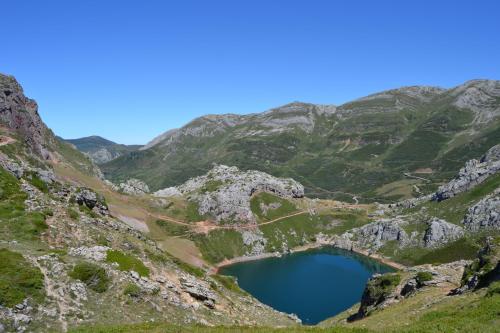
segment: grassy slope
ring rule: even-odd
[[[351,103],[341,108],[355,108],[357,113],[340,118],[334,115],[329,117],[322,116],[317,118],[313,133],[306,133],[298,128],[293,131],[263,136],[241,136],[239,133],[263,129],[251,123],[231,128],[212,137],[201,138],[187,136],[172,149],[159,147],[143,151],[134,152],[104,165],[105,174],[116,180],[135,177],[145,180],[155,189],[179,184],[190,178],[204,173],[210,169],[213,162],[237,166],[243,169],[253,169],[265,171],[274,175],[291,177],[303,183],[309,196],[330,197],[341,199],[352,199],[352,192],[362,200],[388,202],[412,195],[412,184],[402,184],[397,192],[379,191],[384,185],[405,179],[404,172],[411,172],[419,168],[431,168],[434,172],[428,176],[431,182],[426,184],[420,182],[421,190],[430,191],[443,181],[451,177],[469,158],[477,158],[500,140],[500,128],[498,120],[487,127],[475,128],[476,134],[470,134],[470,123],[473,117],[471,112],[452,107],[447,100],[437,100],[430,104],[424,104],[401,96],[408,104],[407,108],[397,111],[368,113],[363,111],[383,106],[390,109],[395,103],[382,100],[375,100]],[[168,168],[165,168],[165,150],[169,151]]]

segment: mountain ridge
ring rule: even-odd
[[[478,157],[494,144],[500,134],[500,80],[470,80],[463,84],[447,89],[425,86],[411,86],[383,91],[337,106],[294,102],[259,113],[244,115],[212,115],[199,117],[180,128],[165,132],[137,151],[125,155],[101,166],[104,172],[112,181],[121,182],[128,178],[137,178],[146,182],[152,190],[178,185],[189,178],[200,175],[209,170],[212,163],[234,165],[240,168],[260,170],[278,177],[292,177],[302,182],[311,195],[353,200],[353,196],[381,201],[413,196],[413,184],[405,174],[431,169],[431,183],[418,183],[426,191],[434,189],[443,181],[454,174],[466,160]],[[387,192],[387,186],[395,188]],[[335,175],[344,175],[345,180]]]

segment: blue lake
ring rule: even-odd
[[[383,273],[393,271],[393,269],[379,262],[348,251],[328,247],[285,255],[280,258],[268,258],[260,260],[239,263],[221,268],[219,273],[236,277],[240,287],[248,292],[261,301],[277,310],[289,313],[295,313],[305,324],[314,325],[349,308],[360,300],[367,280],[375,273]]]

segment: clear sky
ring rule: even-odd
[[[72,138],[96,134],[121,143],[144,143],[165,130],[181,126],[195,117],[209,113],[243,113],[258,112],[293,101],[338,104],[384,89],[420,84],[450,87],[474,78],[500,79],[500,1],[435,1],[249,0],[206,1],[100,0],[69,1],[65,0],[17,0],[1,2],[0,72],[15,75],[24,87],[27,95],[38,101],[42,118],[60,136]]]

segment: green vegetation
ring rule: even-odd
[[[200,278],[205,276],[205,271],[202,269],[189,264],[175,257],[166,252],[162,253],[156,253],[150,250],[145,249],[145,253],[152,262],[164,264],[168,262],[172,262],[176,264],[181,269],[184,271]]]
[[[211,277],[213,278],[222,284],[227,289],[242,295],[248,295],[247,292],[246,292],[239,287],[236,281],[236,278],[229,276],[216,274]]]
[[[427,213],[432,216],[438,217],[446,220],[446,221],[460,225],[467,211],[467,208],[474,204],[486,195],[492,193],[496,188],[500,187],[500,173],[494,174],[496,175],[491,176],[485,181],[471,190],[466,192],[461,193],[458,195],[449,199],[439,202],[432,201],[408,210],[408,212],[415,212],[423,207],[427,208]]]
[[[481,246],[478,239],[465,237],[449,243],[439,248],[433,249],[429,249],[417,247],[398,249],[395,241],[388,242],[379,251],[384,255],[390,257],[395,261],[408,265],[437,264],[446,263],[463,259],[470,260],[476,258],[477,253]]]
[[[201,193],[214,192],[218,190],[218,189],[225,183],[219,180],[215,180],[211,179],[212,180],[207,181],[201,189]]]
[[[21,190],[18,180],[2,168],[0,168],[0,239],[7,240],[37,240],[41,234],[48,227],[45,222],[45,215],[39,212],[29,212],[25,211],[24,201],[27,199],[27,195]]]
[[[255,195],[251,198],[251,210],[257,217],[261,221],[268,221],[295,212],[296,208],[294,204],[287,200],[271,194],[266,192],[262,192]]]
[[[141,290],[140,287],[133,283],[128,283],[125,287],[123,293],[125,295],[136,298],[137,296],[138,298],[141,294]]]
[[[159,226],[160,226],[163,231],[165,231],[166,234],[170,236],[181,236],[186,235],[189,231],[190,230],[187,226],[167,221],[161,220],[156,220],[155,223]]]
[[[428,103],[411,97],[404,93],[392,92],[397,98],[376,98],[369,101],[357,101],[343,105],[338,110],[350,110],[341,117],[334,115],[316,116],[314,129],[307,133],[299,128],[279,133],[268,133],[264,135],[240,136],[244,132],[266,132],[267,128],[253,117],[239,126],[224,128],[212,137],[186,136],[174,145],[176,149],[169,154],[170,167],[165,171],[160,160],[165,156],[164,146],[160,145],[144,151],[135,151],[103,165],[105,175],[117,181],[133,177],[145,180],[153,190],[183,183],[188,179],[206,173],[216,163],[263,171],[279,177],[291,177],[305,184],[307,195],[323,198],[352,199],[353,193],[363,202],[390,202],[412,194],[412,184],[402,184],[396,193],[376,191],[387,184],[407,180],[404,172],[413,172],[419,168],[432,168],[432,173],[426,176],[430,181],[421,187],[428,191],[453,176],[467,160],[479,157],[500,141],[499,121],[494,121],[490,124],[475,128],[474,135],[470,130],[474,116],[472,112],[454,107],[445,95]],[[313,115],[316,106],[308,104],[298,105],[297,115],[306,116]],[[197,119],[188,126],[213,126],[202,119]],[[206,190],[215,190],[218,184],[213,183]],[[403,110],[396,104],[402,102],[406,106]],[[277,113],[271,117],[281,118],[282,114]]]
[[[39,178],[37,174],[33,173],[27,177],[30,183],[42,192],[44,193],[48,193],[49,189],[48,185],[42,180]]]
[[[20,253],[13,252],[7,249],[0,249],[0,305],[7,307],[11,307],[22,302],[25,298],[29,297],[38,302],[42,302],[45,296],[44,283],[44,276],[37,267],[33,267]]]
[[[359,211],[337,211],[329,214],[315,215],[303,214],[290,217],[274,223],[260,226],[260,229],[268,241],[266,245],[266,251],[273,252],[282,249],[283,241],[286,241],[290,248],[303,245],[307,242],[311,241],[315,241],[314,236],[321,232],[328,235],[339,234],[355,227],[359,227],[369,222],[365,212]]]
[[[198,208],[199,210],[199,206],[198,203],[193,201],[189,201],[187,205],[186,212],[187,220],[191,222],[195,222],[203,220],[203,218],[199,213]]]
[[[119,266],[118,268],[123,271],[133,271],[137,272],[141,276],[149,276],[150,271],[140,260],[133,256],[122,252],[117,250],[108,250],[107,253],[106,261],[111,263],[113,262],[118,264]]]
[[[207,235],[197,234],[192,235],[193,240],[206,260],[211,263],[217,263],[227,259],[245,255],[247,248],[244,244],[242,236],[238,231],[232,230],[217,229],[209,232]]]
[[[305,333],[309,332],[320,333],[368,333],[368,330],[361,328],[347,328],[343,327],[323,328],[298,326],[294,327],[278,328],[247,326],[220,326],[216,327],[200,326],[189,326],[185,325],[181,326],[165,323],[144,323],[140,324],[136,324],[116,326],[93,326],[77,328],[69,331],[71,333],[158,333]]]
[[[432,273],[426,271],[424,272],[418,272],[416,278],[417,281],[420,285],[424,283],[425,282],[431,281],[433,278],[433,277]]]
[[[87,262],[82,262],[77,264],[76,264],[69,276],[75,279],[79,280],[83,282],[91,289],[99,293],[105,292],[108,288],[110,280],[106,273],[104,269],[98,265]]]
[[[371,299],[380,300],[386,297],[391,293],[392,293],[397,286],[401,280],[401,276],[397,273],[389,273],[380,276],[376,278],[372,279],[367,283],[365,292],[369,295]]]
[[[67,208],[66,213],[67,211],[67,214],[70,218],[74,220],[78,220],[79,216],[78,212],[71,208]]]
[[[437,333],[460,332],[498,332],[498,310],[500,307],[500,295],[496,294],[489,297],[479,297],[475,300],[471,301],[464,300],[464,304],[460,305],[454,304],[435,311],[430,311],[424,314],[417,320],[411,323],[409,328],[400,330],[399,332],[414,333]]]

